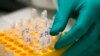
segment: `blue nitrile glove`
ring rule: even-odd
[[[54,22],[50,31],[51,36],[52,35],[56,35],[63,31],[65,28],[68,21],[71,16],[75,16],[76,18],[75,17],[76,21],[75,24],[74,24],[69,32],[64,35],[59,38],[55,45],[55,49],[59,50],[60,49],[69,45],[74,42],[76,42],[69,50],[64,52],[62,55],[63,56],[83,56],[81,55],[86,56],[86,55],[88,56],[94,53],[98,50],[100,50],[100,44],[98,44],[98,42],[100,43],[100,40],[97,39],[100,37],[100,0],[57,0],[58,4],[58,9],[54,19]]]

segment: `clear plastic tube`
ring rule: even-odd
[[[15,26],[15,22],[13,22],[11,26],[11,29],[15,29],[16,27]]]
[[[23,27],[20,33],[20,36],[24,36],[29,33],[29,28],[27,27]]]
[[[41,14],[41,18],[45,25],[46,23],[47,25],[47,19],[48,21],[47,14],[47,10],[43,10],[43,12]]]
[[[48,33],[47,31],[45,38],[45,46],[49,46],[51,42],[51,39],[49,34]]]
[[[20,28],[23,27],[23,21],[22,19],[19,23]]]
[[[40,35],[39,39],[40,43],[40,47],[42,48],[45,47],[45,37],[44,32],[41,32]]]
[[[39,17],[39,15],[36,9],[34,7],[32,10],[32,18],[34,19],[38,17]]]
[[[24,41],[25,44],[28,45],[32,43],[32,36],[30,34],[26,34]]]

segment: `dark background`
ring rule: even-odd
[[[1,11],[10,12],[20,9],[26,7],[26,5],[22,3],[15,0],[0,0],[0,9]]]

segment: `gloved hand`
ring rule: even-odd
[[[55,45],[55,49],[59,50],[60,49],[69,45],[72,43],[76,42],[69,50],[64,52],[62,56],[83,56],[81,55],[86,56],[90,56],[95,53],[97,53],[97,49],[98,50],[100,51],[100,38],[99,40],[100,36],[100,0],[57,0],[58,4],[58,9],[54,19],[54,21],[51,29],[50,32],[51,35],[56,35],[63,31],[65,28],[68,21],[71,16],[75,16],[76,21],[75,24],[74,24],[69,32],[65,33],[65,35],[61,36],[58,40]]]

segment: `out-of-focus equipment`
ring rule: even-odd
[[[47,11],[45,10],[42,12],[40,16],[38,14],[36,9],[32,9],[32,18],[26,21],[22,20],[20,21],[22,22],[18,23],[15,22],[11,25],[13,26],[8,29],[4,29],[6,30],[0,32],[0,55],[3,56],[61,56],[61,55],[64,51],[65,50],[71,46],[69,46],[61,50],[58,50],[58,51],[54,49],[54,45],[57,39],[57,36],[51,36],[49,35],[49,31],[51,24],[51,19],[50,21],[47,17]]]

